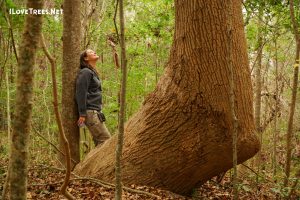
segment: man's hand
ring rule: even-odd
[[[84,126],[85,118],[86,117],[80,116],[77,122],[78,126],[80,127]]]

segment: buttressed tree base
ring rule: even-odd
[[[147,185],[165,189],[182,194],[187,194],[196,186],[225,171],[232,167],[232,121],[230,112],[229,89],[229,70],[227,62],[227,53],[226,1],[213,0],[209,1],[189,0],[175,0],[175,30],[173,44],[170,53],[170,57],[164,72],[154,91],[148,95],[139,111],[127,121],[125,130],[122,165],[123,171],[123,184],[127,185],[132,184]],[[260,145],[255,133],[252,103],[252,90],[241,6],[241,0],[233,0],[233,53],[233,68],[235,87],[235,110],[238,120],[238,163],[242,163],[256,154],[259,149]],[[115,167],[115,148],[117,140],[117,135],[114,136],[100,147],[93,150],[86,157],[75,169],[76,174],[95,177],[113,183]]]

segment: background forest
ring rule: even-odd
[[[244,27],[248,44],[248,52],[253,86],[255,122],[261,142],[261,151],[253,158],[239,166],[240,190],[246,198],[250,196],[258,199],[263,198],[267,199],[284,198],[290,193],[292,185],[299,179],[300,161],[300,93],[298,89],[294,119],[294,127],[290,145],[292,149],[290,185],[284,188],[286,153],[286,137],[290,110],[296,46],[295,40],[290,19],[289,2],[285,0],[243,0]],[[128,68],[126,119],[133,115],[138,109],[149,92],[153,90],[162,74],[168,58],[173,39],[174,25],[174,2],[170,0],[144,0],[140,1],[128,0],[125,5],[125,13],[126,27],[125,32],[127,50]],[[103,111],[108,119],[106,124],[111,133],[116,133],[118,126],[118,118],[120,87],[120,46],[118,42],[114,20],[116,0],[88,0],[82,2],[82,50],[89,48],[95,50],[101,58],[98,67],[102,81],[104,100]],[[0,182],[3,183],[9,156],[9,139],[11,131],[11,122],[13,117],[16,88],[17,52],[23,30],[25,15],[11,15],[4,10],[8,8],[25,8],[25,2],[21,0],[7,0],[0,2],[0,140]],[[57,162],[57,152],[53,145],[58,146],[58,128],[54,116],[50,64],[40,47],[37,53],[35,70],[34,93],[32,125],[32,131],[30,137],[30,157],[32,166],[40,164],[51,165]],[[61,96],[62,58],[62,15],[44,15],[42,31],[49,51],[57,61],[57,78],[59,92]],[[81,128],[81,158],[93,147],[92,141],[87,129]],[[45,8],[61,8],[63,0],[45,0]],[[296,2],[295,16],[300,24],[300,0]],[[299,198],[300,192],[299,183],[294,190],[294,198]],[[225,181],[230,179],[230,170],[225,176]],[[227,196],[225,188],[222,195]],[[212,191],[218,189],[209,187]]]

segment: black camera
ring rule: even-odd
[[[99,112],[98,115],[99,119],[101,122],[105,122],[106,120],[106,119],[105,115],[101,112]]]

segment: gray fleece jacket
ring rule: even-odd
[[[101,110],[102,102],[102,91],[101,82],[99,78],[96,73],[92,69],[88,68],[82,68],[78,74],[76,82],[76,100],[78,107],[79,115],[82,116],[86,116],[86,111],[89,110],[95,110],[99,111]]]

